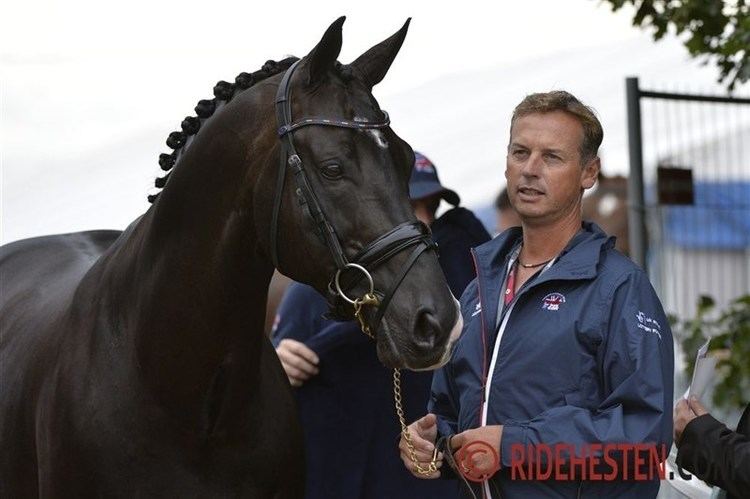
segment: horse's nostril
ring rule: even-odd
[[[431,349],[435,346],[440,330],[440,323],[433,313],[428,309],[422,309],[418,311],[415,326],[415,340],[419,347],[426,349]]]

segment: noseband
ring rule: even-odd
[[[317,232],[328,248],[338,270],[328,284],[330,315],[337,318],[345,318],[347,309],[351,305],[363,331],[373,338],[385,311],[397,289],[411,268],[423,252],[437,248],[426,225],[421,222],[405,222],[395,227],[370,243],[350,260],[345,255],[335,229],[326,216],[311,186],[305,167],[294,146],[293,133],[304,126],[326,126],[359,130],[387,128],[390,123],[387,113],[383,111],[383,120],[379,122],[356,122],[352,120],[335,118],[305,117],[293,122],[291,114],[291,78],[300,61],[296,61],[284,74],[276,95],[275,103],[279,137],[281,141],[281,150],[272,217],[270,244],[273,263],[278,269],[278,222],[287,166],[292,170],[297,186],[296,192],[300,205],[306,208],[315,223]],[[385,294],[378,288],[372,277],[372,272],[395,255],[411,247],[411,253]],[[353,298],[346,293],[365,278],[370,289],[362,297]],[[364,306],[378,307],[376,313],[369,326],[365,321],[363,311]]]

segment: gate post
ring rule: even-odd
[[[630,172],[628,179],[628,218],[630,255],[633,261],[648,273],[646,262],[647,244],[647,235],[645,221],[644,183],[643,174],[642,134],[641,123],[640,93],[637,77],[627,77],[626,84],[629,155]]]

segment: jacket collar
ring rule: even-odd
[[[613,248],[615,239],[609,236],[597,225],[591,222],[583,222],[581,230],[573,237],[560,254],[557,261],[545,275],[546,279],[583,279],[595,277],[603,249]],[[504,271],[508,256],[513,248],[520,243],[522,235],[522,227],[513,227],[502,233],[492,240],[476,248],[477,263],[484,275],[493,275],[492,269],[500,268]]]
[[[542,283],[554,280],[582,280],[595,278],[597,269],[603,250],[614,246],[615,238],[607,236],[596,224],[589,222],[582,222],[582,228],[571,240],[561,253],[554,265],[531,284],[530,289]],[[483,308],[492,325],[496,319],[499,298],[509,256],[514,247],[521,242],[522,232],[521,227],[514,227],[507,230],[492,240],[475,248],[474,253],[480,294]]]

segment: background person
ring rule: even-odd
[[[674,437],[678,451],[676,462],[680,468],[689,472],[711,485],[717,486],[727,491],[730,499],[749,498],[750,492],[750,403],[746,407],[737,426],[737,431],[731,431],[724,424],[712,417],[701,403],[697,399],[693,398],[689,400],[681,399],[675,407],[674,416]]]
[[[521,226],[521,220],[511,204],[508,195],[507,188],[503,188],[496,198],[494,203],[496,218],[496,234],[500,234],[512,227]]]

